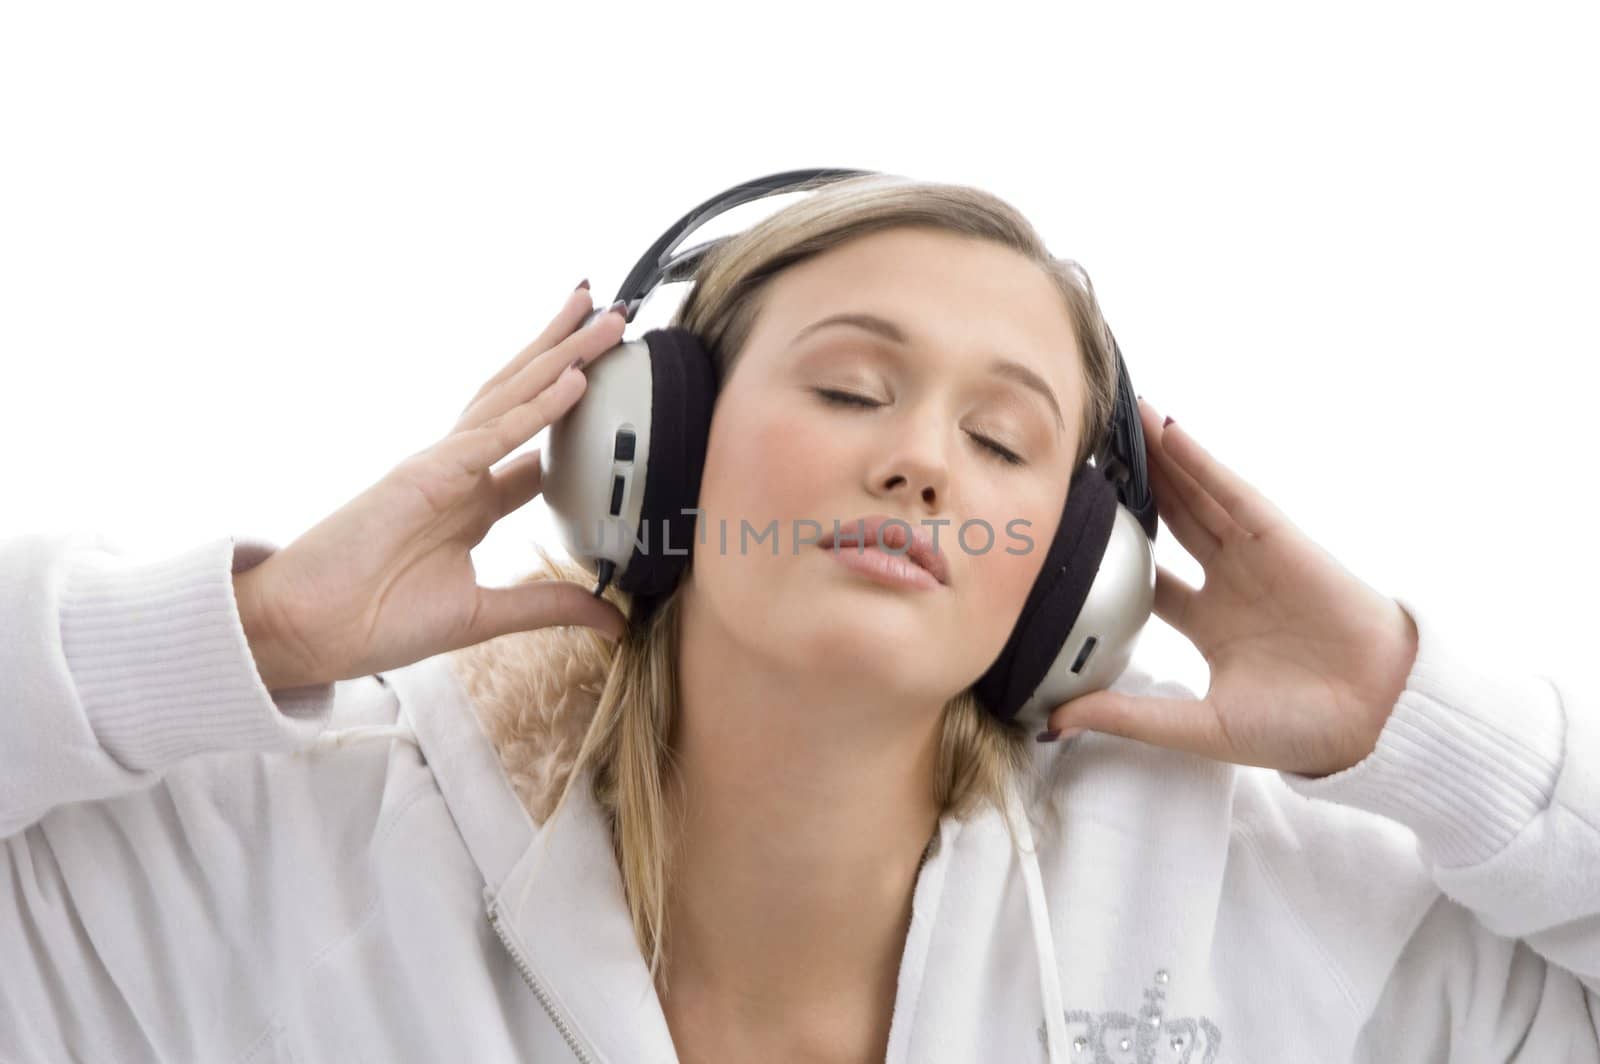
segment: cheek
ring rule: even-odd
[[[982,631],[983,651],[990,659],[997,655],[1009,637],[1042,566],[1059,517],[1059,504],[1054,510],[1042,500],[996,497],[978,501],[972,517],[987,523],[987,528],[975,523],[957,543],[967,564],[964,611],[974,620],[972,631]],[[989,529],[993,530],[992,544],[989,538]]]
[[[828,443],[796,413],[746,399],[719,410],[713,421],[699,496],[702,526],[695,544],[696,582],[707,592],[726,622],[764,610],[776,596],[788,594],[788,583],[808,571],[795,565],[794,520],[801,518],[823,521],[814,511],[827,500],[826,469],[839,467]]]
[[[836,477],[842,458],[833,451],[839,445],[838,436],[817,431],[815,422],[786,404],[766,404],[758,415],[755,403],[738,403],[713,424],[701,490],[701,504],[714,532],[717,520],[726,518],[731,542],[742,518],[758,529],[776,518],[785,539],[779,547],[789,549],[787,538],[792,520],[803,517],[822,522],[831,515],[814,512],[818,504],[828,498],[828,484]]]
[[[704,609],[733,640],[743,642],[771,660],[784,661],[797,670],[813,668],[820,657],[831,657],[863,670],[888,667],[883,661],[858,659],[867,643],[820,613],[814,588],[833,563],[815,546],[796,547],[796,520],[807,519],[818,523],[798,530],[812,539],[828,527],[840,502],[846,459],[838,433],[825,432],[827,426],[791,404],[763,403],[746,396],[714,417],[699,497],[704,529],[694,548],[694,583]],[[763,617],[763,623],[751,626],[751,617]]]

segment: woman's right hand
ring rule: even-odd
[[[535,449],[492,471],[489,467],[559,418],[585,393],[586,377],[568,366],[577,358],[587,364],[620,342],[625,321],[616,309],[579,328],[593,309],[588,289],[579,288],[541,334],[482,387],[445,438],[402,461],[383,478],[287,546],[233,579],[239,610],[261,676],[269,689],[325,683],[395,668],[508,633],[560,625],[582,625],[619,639],[626,621],[616,605],[569,581],[534,580],[501,589],[477,585],[470,551],[499,519],[523,506],[541,491],[540,450]]]

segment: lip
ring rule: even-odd
[[[845,555],[889,554],[891,562],[896,558],[907,559],[926,572],[942,587],[949,584],[949,569],[944,554],[936,550],[927,529],[909,520],[886,514],[868,514],[849,521],[839,521],[839,537],[843,545],[835,548],[832,528],[825,530],[816,545],[828,549],[837,556]],[[895,542],[885,545],[880,538],[888,524],[887,536]],[[904,539],[908,525],[910,530],[909,545]],[[880,546],[882,551],[868,550]]]

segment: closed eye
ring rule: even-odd
[[[855,394],[829,389],[813,389],[827,401],[835,405],[842,405],[868,407],[877,407],[885,404]]]
[[[851,393],[832,389],[816,388],[814,390],[823,400],[831,405],[864,408],[876,408],[887,404]],[[995,442],[984,437],[973,435],[972,438],[994,457],[1009,465],[1021,465],[1026,464],[1018,455]]]

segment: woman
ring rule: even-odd
[[[592,598],[577,567],[555,561],[511,589],[478,589],[468,552],[496,521],[540,492],[538,452],[490,468],[582,397],[582,366],[620,341],[617,314],[574,332],[591,308],[583,291],[471,401],[453,430],[286,548],[228,537],[155,565],[119,564],[101,542],[35,537],[0,545],[15,704],[5,718],[7,900],[0,938],[7,959],[0,1060],[106,1053],[118,1059],[957,1060],[1600,1060],[1600,799],[1595,698],[1568,683],[1496,672],[1451,653],[1419,610],[1377,593],[1342,568],[1178,427],[1141,405],[1161,518],[1207,573],[1200,591],[1159,570],[1155,610],[1206,655],[1212,683],[1204,699],[1132,667],[1109,689],[1057,708],[1047,743],[981,711],[969,688],[1001,649],[1037,571],[1039,553],[946,548],[932,584],[879,579],[837,552],[787,543],[695,551],[689,575],[646,621],[620,591]],[[994,196],[959,187],[864,180],[829,185],[720,247],[674,318],[715,351],[720,385],[700,495],[704,521],[790,529],[795,520],[1026,521],[1048,543],[1069,479],[1109,420],[1115,363],[1089,282]]]

